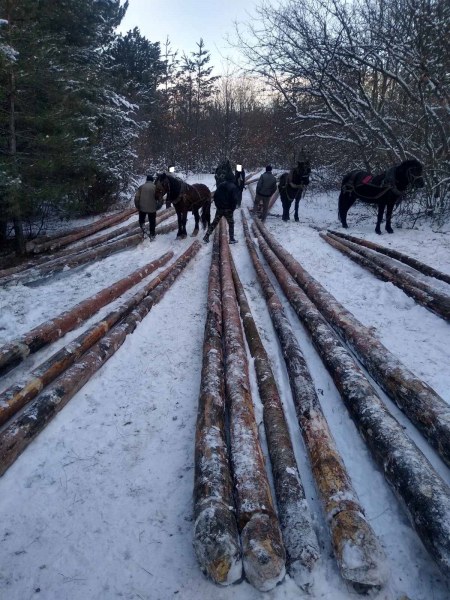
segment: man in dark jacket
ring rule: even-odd
[[[157,208],[155,194],[155,186],[153,182],[154,180],[153,176],[148,175],[145,183],[140,186],[136,192],[135,197],[135,205],[139,212],[139,224],[142,230],[143,235],[145,236],[145,219],[148,214],[149,228],[149,233],[150,241],[154,241],[156,234],[155,227],[156,229],[156,214]]]
[[[209,243],[209,238],[222,217],[223,216],[227,220],[229,227],[229,243],[237,243],[234,237],[234,224],[233,213],[237,206],[239,195],[239,189],[233,181],[223,181],[217,188],[214,194],[214,200],[216,207],[216,212],[214,220],[209,226],[206,234],[203,239],[204,243]]]
[[[254,206],[254,214],[260,217],[262,221],[265,221],[268,212],[269,200],[276,190],[277,184],[275,176],[272,173],[272,166],[268,165],[266,168],[266,172],[261,175],[256,186],[256,192]]]
[[[224,181],[234,181],[234,176],[231,164],[229,159],[225,159],[222,163],[218,165],[215,172],[215,176],[216,186],[218,186]]]
[[[245,185],[245,171],[242,166],[243,165],[237,164],[236,169],[234,177],[235,184],[238,186],[239,190],[239,196],[238,205],[236,206],[241,207],[242,195]]]

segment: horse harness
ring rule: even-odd
[[[379,185],[371,183],[373,179],[373,175],[369,174],[364,176],[360,182],[356,183],[356,176],[361,172],[356,171],[345,185],[341,186],[345,194],[350,194],[353,192],[360,198],[370,200],[377,200],[389,191],[392,191],[396,196],[400,197],[404,192],[399,190],[396,185],[395,175],[396,167],[391,167],[385,174],[383,179]],[[357,188],[362,185],[381,189],[379,194],[375,196],[365,196],[358,192]]]

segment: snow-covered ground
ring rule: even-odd
[[[212,245],[205,246],[161,301],[105,365],[22,454],[0,480],[0,598],[7,600],[43,599],[58,600],[135,599],[158,600],[178,599],[251,600],[264,597],[274,600],[301,598],[340,600],[357,597],[339,576],[298,428],[282,357],[243,239],[240,216],[236,210],[238,244],[231,250],[275,371],[286,410],[299,465],[322,548],[321,560],[314,573],[314,585],[308,596],[288,577],[271,592],[261,594],[245,582],[225,589],[214,586],[200,573],[192,547],[192,507],[194,436],[200,377],[207,285]],[[310,189],[301,207],[301,221],[284,224],[278,216],[268,216],[267,225],[285,247],[352,313],[375,332],[379,339],[411,369],[450,403],[450,325],[420,306],[392,284],[385,284],[326,244],[317,233],[325,227],[337,228],[337,194],[319,194]],[[445,580],[410,525],[406,515],[365,447],[332,382],[293,311],[283,302],[310,367],[323,409],[367,516],[386,552],[390,576],[384,589],[369,596],[377,600],[449,600],[450,583]],[[0,290],[0,345],[14,338],[173,248],[178,256],[193,240],[175,241],[173,232],[83,268],[68,271],[32,287],[20,285]],[[391,246],[450,274],[450,234],[433,232],[428,226],[396,229],[394,236],[374,234],[375,215],[354,206],[349,213],[350,233]],[[449,483],[449,470],[408,421],[380,391],[381,396],[442,477]],[[1,390],[81,332],[81,328],[35,356],[2,379]],[[87,327],[112,309],[108,305],[82,327]],[[213,187],[212,175],[192,177]],[[450,293],[450,286],[435,281],[435,286]],[[250,193],[245,191],[243,205],[251,206]],[[279,200],[271,212],[282,213]],[[258,404],[254,375],[251,383]],[[188,219],[188,231],[193,227],[193,218]]]

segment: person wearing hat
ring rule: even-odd
[[[237,207],[241,207],[242,195],[243,191],[245,187],[245,171],[242,165],[237,163],[234,178],[235,184],[238,186],[239,190],[239,198],[238,202]]]
[[[276,192],[277,182],[275,177],[272,173],[272,166],[268,165],[265,172],[260,177],[257,184],[254,206],[254,214],[259,217],[264,222],[267,216],[270,198]]]
[[[141,229],[144,237],[145,235],[145,224],[146,216],[148,216],[149,228],[149,235],[150,241],[154,241],[156,234],[156,217],[157,205],[155,195],[155,190],[154,179],[152,175],[147,175],[146,182],[139,187],[135,195],[135,205],[139,212],[139,225]]]

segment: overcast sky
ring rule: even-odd
[[[233,36],[234,28],[233,21],[247,21],[249,15],[260,0],[129,0],[129,7],[126,15],[119,29],[123,33],[137,26],[145,37],[152,42],[160,42],[162,46],[168,35],[173,49],[187,54],[198,49],[196,43],[203,37],[206,49],[211,53],[211,62],[214,66],[216,74],[223,69],[223,57],[230,55],[236,60],[237,53],[228,47],[224,37],[228,34]]]

